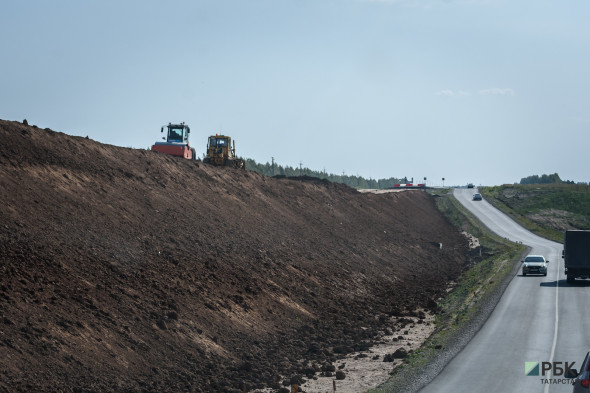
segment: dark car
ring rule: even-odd
[[[572,382],[573,388],[572,392],[577,393],[584,392],[588,392],[590,387],[590,352],[588,352],[585,357],[579,372],[575,369],[566,369],[564,374],[565,378],[574,379]]]
[[[482,199],[482,195],[479,193],[475,193],[473,196],[473,201],[481,201]]]
[[[474,184],[472,183],[470,183],[466,186],[471,189],[472,188],[474,188]]]

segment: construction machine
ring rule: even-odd
[[[183,157],[187,159],[196,159],[196,153],[194,148],[191,148],[188,140],[190,132],[190,128],[183,122],[179,124],[175,124],[169,123],[168,126],[162,126],[161,131],[163,133],[165,127],[167,128],[167,136],[162,138],[165,142],[156,142],[151,148],[150,150],[176,156]]]
[[[228,166],[239,169],[245,169],[245,162],[243,159],[237,158],[235,151],[235,141],[232,141],[230,136],[218,135],[210,136],[208,140],[207,151],[207,155],[202,162],[212,164],[218,166]]]

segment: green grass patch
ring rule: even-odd
[[[438,303],[439,310],[435,319],[436,326],[435,331],[420,348],[409,355],[392,373],[391,379],[377,388],[368,391],[374,393],[383,393],[404,392],[412,381],[422,374],[424,367],[439,355],[441,351],[451,344],[472,319],[481,311],[480,307],[487,298],[498,292],[500,286],[511,273],[515,265],[520,259],[526,248],[525,246],[507,241],[491,232],[471,213],[464,208],[450,193],[435,193],[438,208],[450,221],[456,227],[477,237],[480,243],[480,248],[472,250],[469,265],[444,299]]]
[[[441,196],[443,196],[451,193],[452,190],[449,188],[438,188],[434,189],[428,189],[427,192],[431,195],[436,197]]]
[[[506,185],[480,188],[480,191],[487,201],[508,215],[530,231],[548,239],[559,242],[563,242],[563,232],[568,229],[590,229],[590,186],[586,185],[566,184],[533,184],[529,185]]]

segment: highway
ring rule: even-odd
[[[564,378],[547,374],[545,378],[550,379],[551,384],[544,384],[541,376],[526,376],[525,371],[525,362],[576,362],[573,368],[579,369],[586,353],[590,348],[590,319],[586,314],[590,300],[590,280],[582,281],[570,286],[566,283],[561,255],[562,245],[542,238],[528,231],[485,201],[472,201],[473,189],[454,189],[454,195],[462,204],[494,232],[513,241],[519,241],[531,247],[531,254],[543,254],[550,262],[547,276],[523,276],[521,271],[512,279],[500,301],[485,324],[469,343],[443,370],[439,375],[419,392],[425,393],[440,392],[572,392],[572,385],[562,384]]]

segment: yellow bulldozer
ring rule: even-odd
[[[219,166],[229,166],[238,169],[245,169],[245,162],[243,159],[237,158],[235,151],[235,141],[232,141],[230,136],[218,135],[210,136],[208,141],[206,157],[203,160],[203,162]]]

